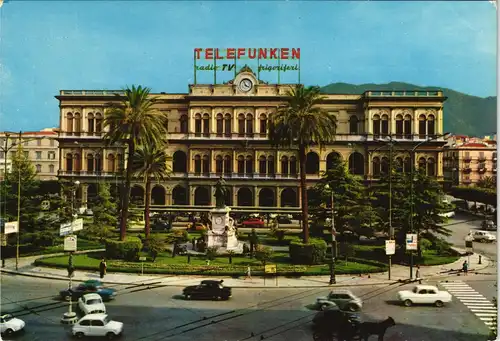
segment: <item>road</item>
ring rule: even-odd
[[[452,231],[452,235],[446,238],[448,241],[458,247],[465,249],[465,236],[472,230],[481,230],[481,226],[482,218],[458,212],[452,220],[451,218],[446,226]],[[486,256],[496,262],[497,258],[497,243],[483,243],[473,242],[473,251]]]
[[[206,340],[255,341],[263,339],[281,341],[290,340],[299,341],[312,340],[309,321],[316,312],[309,307],[317,296],[323,296],[328,292],[328,288],[304,289],[233,289],[233,299],[224,302],[202,301],[187,301],[179,297],[182,288],[162,287],[147,289],[137,287],[117,286],[119,294],[116,300],[106,304],[111,318],[125,323],[125,331],[122,340],[152,341],[169,340],[179,341]],[[394,302],[397,291],[411,287],[396,284],[373,287],[351,287],[350,289],[364,301],[362,319],[367,320],[382,320],[391,315],[398,325],[388,330],[385,341],[417,340],[422,341],[444,340],[485,341],[489,329],[458,300],[443,308],[427,307],[417,307],[405,308]],[[67,285],[60,281],[2,275],[2,312],[20,311],[16,314],[26,321],[26,331],[12,338],[16,340],[68,340],[70,327],[61,325],[59,321],[63,313],[67,311],[68,303],[59,301],[54,296]]]

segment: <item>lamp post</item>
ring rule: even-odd
[[[427,139],[417,144],[411,149],[410,154],[410,160],[411,164],[410,173],[410,230],[413,234],[414,230],[414,180],[415,158],[415,154],[417,149],[421,146],[429,142],[435,141],[440,138],[447,138],[451,133],[443,133],[445,134],[438,135]],[[410,249],[410,280],[413,279],[414,252]],[[417,244],[418,242],[419,234],[417,231]]]
[[[332,239],[331,248],[331,253],[330,274],[330,278],[329,285],[336,284],[335,271],[335,264],[336,256],[335,258],[336,248],[336,234],[334,218],[334,195],[333,188],[332,188],[327,184],[326,183],[325,190],[330,191],[331,197],[331,235]]]
[[[68,312],[64,313],[61,322],[65,324],[72,324],[76,322],[77,318],[76,313],[72,311],[72,277],[74,276],[73,255],[73,251],[70,251],[68,261],[68,269],[69,284],[68,288],[69,296],[68,294],[69,299],[69,303]],[[77,180],[74,183],[75,186],[72,188],[71,211],[71,233],[73,229],[74,218],[75,214],[75,202],[76,192],[81,182]]]

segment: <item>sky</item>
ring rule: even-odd
[[[424,86],[439,86],[483,97],[496,95],[497,28],[495,7],[488,1],[471,2],[433,1],[416,2],[376,1],[329,2],[325,1],[212,1],[28,1],[10,0],[0,7],[0,131],[38,130],[47,127],[56,127],[59,123],[58,101],[54,97],[61,90],[79,90],[120,89],[135,84],[150,87],[153,92],[185,93],[194,81],[193,52],[195,48],[220,47],[284,47],[301,49],[300,81],[307,85],[326,85],[337,82],[359,84],[398,81]],[[200,70],[197,74],[198,83],[213,83],[213,73]],[[289,71],[281,74],[281,82],[298,82],[297,72]],[[277,83],[276,73],[267,72],[260,77],[271,83]],[[231,73],[219,72],[218,82],[230,79]]]

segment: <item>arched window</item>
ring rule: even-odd
[[[411,139],[412,137],[412,119],[411,115],[406,114],[404,118],[404,134],[406,139]]]
[[[382,157],[381,162],[381,174],[385,175],[389,174],[389,159],[386,157]]]
[[[252,175],[253,173],[253,160],[251,156],[247,156],[245,162],[245,173],[248,175]]]
[[[395,160],[395,167],[396,171],[401,172],[403,171],[403,159],[401,157],[397,157]]]
[[[238,135],[241,137],[243,137],[245,133],[245,116],[242,114],[241,113],[238,117]]]
[[[223,160],[222,156],[218,155],[216,158],[216,171],[217,175],[221,175],[223,172]]]
[[[222,114],[218,114],[216,118],[216,130],[217,136],[222,136],[224,128],[223,125],[224,121],[223,120]]]
[[[350,134],[358,134],[358,119],[356,115],[352,115],[349,120],[349,130]]]
[[[36,172],[38,173],[42,172],[42,165],[38,164],[36,166]]]
[[[107,171],[110,172],[114,172],[116,171],[115,156],[113,154],[109,154],[107,158]]]
[[[244,175],[245,171],[245,161],[244,156],[240,155],[239,157],[238,155],[237,166],[238,175]]]
[[[54,173],[55,169],[55,166],[51,164],[50,166],[49,164],[49,173]]]
[[[403,116],[399,114],[396,117],[396,138],[400,139],[403,138]]]
[[[435,166],[436,166],[434,158],[428,158],[427,163],[427,175],[430,176],[434,176],[436,175]]]
[[[94,122],[94,117],[93,113],[89,113],[87,116],[88,124],[88,131],[89,133],[93,133],[95,130],[95,125],[94,127],[95,120]]]
[[[96,116],[96,133],[101,133],[103,128],[103,118],[101,113],[97,113]]]
[[[231,136],[231,130],[232,132],[231,123],[231,116],[230,114],[226,114],[224,117],[224,133],[227,137]]]
[[[81,132],[81,117],[80,113],[75,113],[74,116],[74,131],[78,136]]]
[[[260,116],[260,127],[259,131],[261,136],[266,136],[267,134],[267,119],[266,115],[262,114]]]
[[[423,169],[425,172],[426,162],[426,161],[424,157],[420,157],[422,158],[419,158],[418,165],[419,169]]]
[[[427,118],[427,131],[428,137],[435,137],[435,119],[434,115],[429,115]]]
[[[187,172],[187,158],[186,153],[180,150],[177,151],[173,153],[173,172],[178,173],[183,173]]]
[[[335,167],[336,165],[337,164],[341,162],[341,157],[339,153],[335,152],[332,152],[328,154],[326,160],[326,169],[327,171]]]
[[[90,172],[94,172],[94,158],[92,154],[88,154],[87,157],[87,171]]]
[[[373,126],[373,132],[374,138],[378,138],[380,136],[381,130],[381,125],[380,116],[378,115],[374,115],[373,118],[372,122]]]
[[[198,155],[197,154],[194,158],[194,170],[197,175],[201,174],[202,168],[201,161],[201,157]]]
[[[381,169],[381,163],[379,157],[374,157],[372,160],[372,173],[374,178],[376,178],[380,177]]]
[[[73,132],[73,114],[71,113],[67,113],[66,118],[66,131],[69,132]]]
[[[286,176],[287,175],[289,174],[289,161],[287,156],[283,156],[281,159],[281,174]]]
[[[319,173],[319,155],[313,152],[309,152],[306,156],[306,174],[315,174]]]
[[[210,127],[209,123],[210,119],[208,114],[204,114],[203,117],[203,132],[204,136],[208,137],[210,134]]]
[[[77,153],[73,155],[74,166],[73,169],[75,171],[81,171],[82,167],[81,166],[81,158],[80,154]]]
[[[297,174],[297,162],[296,157],[292,156],[291,158],[290,156],[290,168],[289,166],[290,173],[291,175],[296,176]]]
[[[209,155],[204,155],[202,159],[202,170],[204,174],[209,174],[210,172],[210,160],[208,156]]]
[[[421,139],[425,139],[426,137],[426,126],[427,124],[425,114],[424,116],[423,114],[419,116],[419,138]]]
[[[411,171],[411,159],[408,157],[407,156],[404,160],[403,167],[403,171],[406,173],[410,173]]]
[[[247,114],[246,119],[246,132],[247,136],[250,135],[252,135],[254,130],[253,127],[253,116],[251,114]]]
[[[195,117],[195,136],[201,136],[202,128],[202,119],[200,114],[196,114]]]
[[[232,161],[230,156],[226,155],[224,158],[224,173],[227,174],[231,174],[232,172]]]
[[[66,171],[71,172],[73,171],[73,158],[72,154],[68,153],[66,156]]]
[[[275,174],[275,168],[274,157],[272,156],[268,156],[267,161],[268,170],[268,174],[272,176],[273,175]]]
[[[389,119],[388,115],[384,114],[381,118],[381,133],[384,137],[385,136],[389,135]]]
[[[95,170],[98,172],[102,172],[102,158],[100,153],[97,153],[95,157]]]
[[[188,132],[188,119],[187,115],[182,115],[180,118],[180,133],[187,134]]]
[[[267,164],[266,162],[266,158],[265,156],[261,156],[259,159],[259,174],[261,175],[265,175],[266,173]]]

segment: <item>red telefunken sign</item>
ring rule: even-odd
[[[207,60],[220,59],[218,60],[227,59],[257,59],[270,60],[275,59],[277,60],[300,59],[300,48],[227,48],[223,49],[215,48],[195,48],[194,50],[196,59],[203,59]]]

